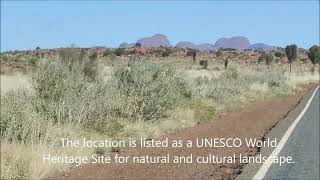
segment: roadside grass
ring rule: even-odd
[[[86,138],[97,139],[114,138],[118,139],[133,138],[155,138],[166,133],[171,133],[178,129],[195,126],[197,124],[213,120],[224,112],[237,110],[255,101],[292,94],[299,90],[299,84],[320,80],[317,74],[304,73],[301,66],[299,72],[288,74],[285,67],[278,67],[272,66],[270,70],[258,68],[254,65],[243,65],[231,62],[227,71],[220,62],[214,62],[209,64],[208,70],[203,70],[197,65],[191,65],[182,59],[174,59],[157,62],[156,60],[136,60],[132,61],[128,60],[122,63],[114,59],[113,66],[101,64],[100,68],[96,68],[96,64],[51,62],[40,66],[39,71],[34,74],[31,88],[14,90],[7,89],[5,93],[1,93],[1,173],[1,179],[37,179],[42,178],[53,172],[60,171],[70,167],[64,164],[54,164],[50,165],[42,162],[42,154],[49,154],[83,156],[89,156],[95,153],[109,153],[112,149],[70,148],[62,148],[60,138],[65,137],[76,139]],[[91,67],[88,72],[87,66]]]

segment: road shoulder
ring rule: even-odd
[[[275,125],[264,137],[266,139],[271,138],[269,139],[274,139],[276,138],[279,142],[287,130],[299,115],[304,108],[314,92],[314,91],[317,87],[318,86],[313,86],[301,99],[297,105],[297,106],[291,109],[284,118]],[[244,165],[242,173],[236,178],[239,180],[243,180],[252,179],[259,170],[263,163],[252,163]],[[258,156],[262,156],[269,157],[275,148],[276,147],[265,147],[260,149],[260,151],[255,155]]]

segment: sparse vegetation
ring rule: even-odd
[[[207,70],[200,70],[199,65],[173,56],[166,56],[165,61],[160,61],[162,53],[153,58],[136,58],[132,56],[130,61],[124,54],[124,49],[117,49],[113,51],[101,51],[107,55],[88,53],[79,48],[67,48],[61,51],[56,59],[37,63],[37,68],[32,76],[32,87],[28,89],[13,90],[1,95],[1,145],[5,147],[1,149],[1,164],[1,178],[5,179],[42,178],[54,170],[63,170],[65,166],[36,166],[40,161],[37,155],[44,152],[86,155],[94,153],[103,154],[108,153],[112,149],[95,149],[91,150],[81,149],[76,152],[69,152],[61,148],[59,137],[70,137],[75,139],[86,136],[119,138],[130,137],[154,137],[166,132],[185,127],[189,127],[199,123],[212,120],[227,109],[236,106],[268,96],[276,96],[291,93],[297,85],[292,82],[293,75],[288,76],[282,65],[274,66],[268,70],[257,68],[250,64],[246,66],[234,62],[231,57],[224,58],[231,54],[227,51],[222,54],[218,61],[200,61],[200,65]],[[106,66],[102,60],[115,62],[113,66]],[[104,72],[97,71],[99,66],[104,67]],[[193,57],[193,50],[186,53]],[[117,57],[111,55],[119,51]],[[225,66],[226,71],[218,71]],[[307,77],[299,74],[299,79]],[[266,61],[268,54],[264,55]],[[202,60],[201,52],[198,52]],[[259,56],[255,56],[255,62]],[[161,50],[166,50],[163,46]],[[32,57],[32,53],[27,57]]]

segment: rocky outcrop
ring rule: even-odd
[[[250,42],[249,42],[248,38],[247,38],[243,36],[234,36],[236,37],[226,38],[221,38],[217,40],[214,46],[214,48],[218,49],[222,48],[224,49],[229,48],[242,50],[246,49],[250,46]]]
[[[161,34],[156,34],[150,37],[148,37],[142,38],[137,41],[137,43],[140,43],[142,47],[158,47],[162,46],[167,47],[171,47],[171,45],[169,41],[165,35]]]

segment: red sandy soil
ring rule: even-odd
[[[211,122],[200,124],[194,127],[183,129],[176,132],[160,138],[168,138],[172,140],[192,140],[195,142],[195,138],[219,138],[238,137],[242,139],[247,138],[255,138],[262,139],[264,135],[282,119],[286,116],[288,112],[296,106],[306,91],[311,89],[315,85],[309,85],[301,92],[291,96],[274,98],[266,101],[254,103],[239,111],[228,113],[222,117]],[[131,163],[125,164],[110,164],[88,165],[77,168],[50,177],[47,179],[235,179],[237,175],[241,173],[244,165],[239,162],[231,164],[175,164],[171,163],[165,164],[135,164]],[[231,156],[234,154],[241,154],[244,156],[253,156],[258,152],[258,148],[248,147],[244,145],[239,148],[199,148],[195,147],[189,148],[185,147],[181,148],[135,148],[127,149],[120,153],[121,155],[140,156],[146,155],[153,156],[164,156],[169,153],[171,157],[175,155],[186,156],[193,153],[193,157],[198,156],[206,156],[213,153],[216,156]]]

